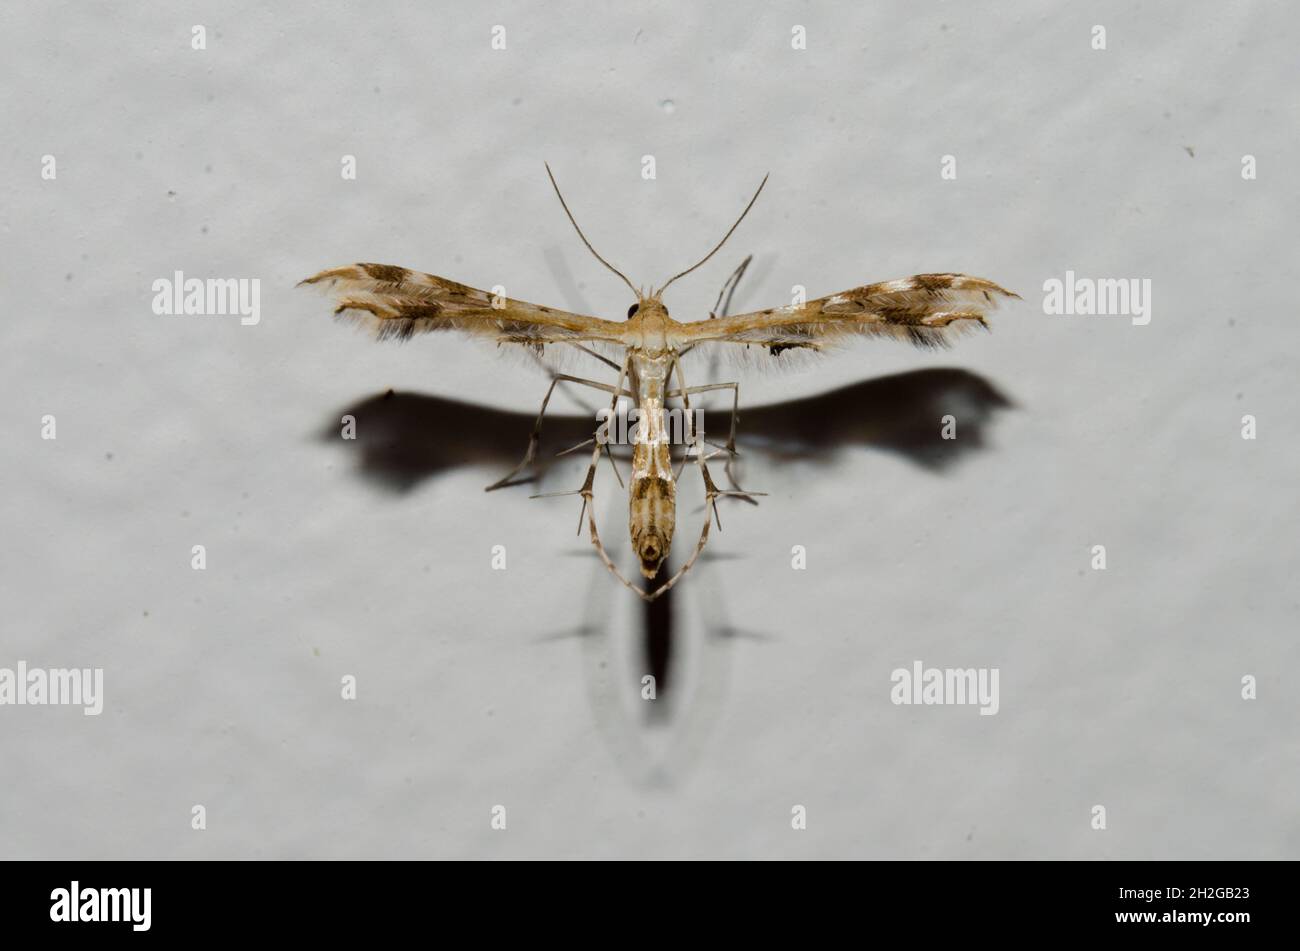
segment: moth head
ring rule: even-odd
[[[641,291],[638,295],[638,301],[630,307],[627,313],[627,319],[631,320],[637,317],[655,314],[667,317],[669,313],[657,294],[647,294]]]

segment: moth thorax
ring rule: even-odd
[[[675,490],[671,480],[655,476],[647,476],[634,480],[629,493],[629,528],[633,548],[638,558],[642,575],[652,580],[657,574],[670,549],[675,523]]]

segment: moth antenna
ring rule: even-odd
[[[611,264],[599,254],[585,236],[568,207],[548,163],[544,163],[551,182],[566,214],[583,242],[591,253],[607,268],[621,278],[640,300],[641,294],[625,275]]]
[[[753,206],[770,176],[769,172],[764,178],[746,207],[739,217],[716,246],[702,259],[694,265],[670,278],[666,283],[655,292],[654,296],[658,297],[666,288],[678,279],[690,273],[708,261],[726,242],[738,227]]]

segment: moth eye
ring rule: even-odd
[[[633,318],[639,309],[639,303],[631,305],[627,313],[627,319]]]

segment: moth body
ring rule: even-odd
[[[631,355],[630,370],[637,397],[639,416],[633,440],[632,474],[629,486],[629,529],[631,541],[642,575],[652,580],[669,553],[675,526],[675,484],[670,455],[671,447],[664,417],[664,396],[672,363],[672,357],[664,350],[654,355],[635,349]]]

